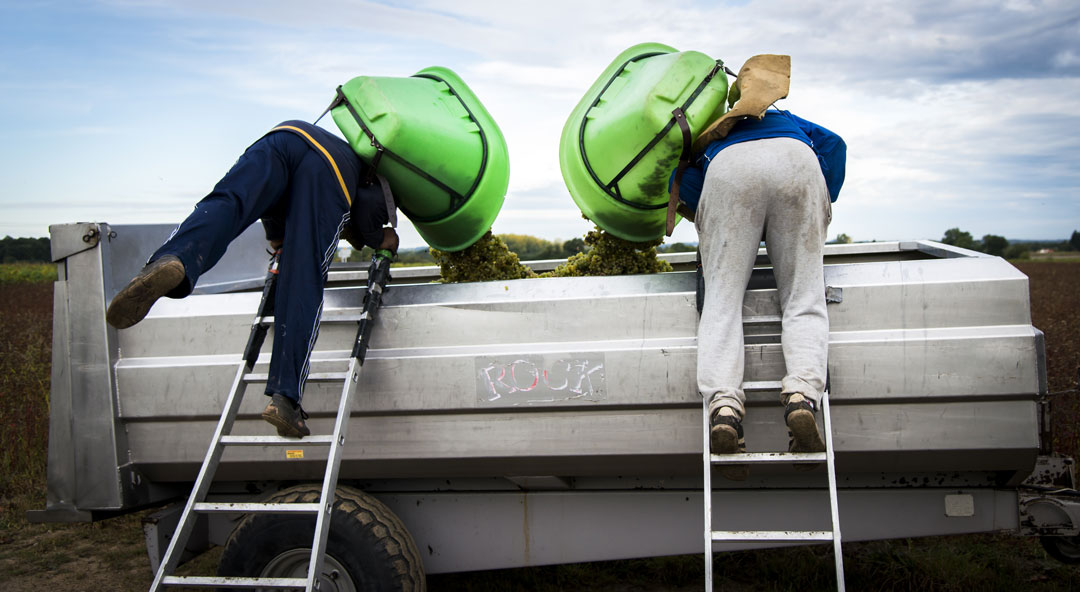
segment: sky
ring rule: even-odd
[[[117,224],[180,222],[254,140],[281,120],[314,120],[331,100],[335,87],[356,76],[408,76],[432,64],[448,67],[464,78],[501,128],[510,150],[510,187],[493,231],[567,241],[589,230],[563,183],[558,162],[559,136],[569,114],[591,84],[621,51],[640,42],[656,42],[721,58],[735,72],[746,59],[761,52],[792,55],[791,93],[777,105],[838,132],[848,144],[847,178],[834,210],[829,236],[844,233],[856,240],[940,239],[949,228],[1016,239],[1066,239],[1080,227],[1080,4],[1074,0],[777,0],[693,1],[668,4],[648,0],[527,2],[475,0],[436,1],[140,0],[0,1],[0,236],[48,236],[48,225],[89,220]],[[668,241],[696,242],[693,225],[683,221]],[[424,244],[409,223],[399,229],[404,247]],[[329,116],[319,125],[335,129]]]

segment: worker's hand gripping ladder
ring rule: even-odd
[[[167,586],[281,589],[303,589],[309,592],[319,589],[319,580],[328,538],[330,521],[343,447],[346,439],[352,397],[357,387],[375,317],[380,306],[383,291],[390,278],[389,268],[393,253],[380,249],[373,258],[368,274],[368,283],[348,371],[309,376],[309,380],[333,380],[342,382],[343,386],[332,435],[311,435],[300,440],[277,436],[229,436],[247,384],[267,381],[267,375],[252,373],[268,329],[273,323],[272,315],[276,282],[276,257],[272,262],[257,315],[253,323],[241,365],[233,382],[210,446],[177,527],[150,588],[152,592]],[[218,577],[173,575],[199,513],[241,513],[312,514],[317,516],[307,578]],[[320,445],[330,447],[319,503],[205,503],[206,496],[225,447],[230,446],[298,446]]]
[[[712,566],[713,546],[714,542],[832,541],[834,554],[838,590],[843,592],[845,588],[834,457],[833,435],[827,385],[822,401],[826,449],[824,453],[770,452],[725,454],[711,454],[710,441],[709,401],[703,400],[703,431],[704,437],[703,470],[704,527],[706,592],[711,592],[713,588],[713,570]],[[827,464],[829,498],[831,514],[832,531],[752,531],[748,530],[738,531],[712,530],[712,466],[717,465],[748,465],[766,463],[816,464],[823,461]],[[743,383],[743,390],[780,390],[780,382],[770,383]]]

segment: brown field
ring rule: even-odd
[[[140,528],[141,513],[92,524],[33,525],[25,522],[25,511],[45,506],[44,478],[51,339],[52,283],[0,283],[0,434],[0,588],[6,592],[38,590],[147,590],[151,579]],[[1035,540],[1000,534],[846,544],[844,552],[849,590],[928,590],[947,591],[1080,590],[1080,566],[1065,566],[1048,557]],[[1076,391],[1080,358],[1080,262],[1021,261],[1015,264],[1030,277],[1033,324],[1046,333],[1049,386],[1052,395],[1054,450],[1080,458],[1080,396]],[[491,591],[514,590],[697,590],[703,585],[703,562],[700,556],[676,557],[436,576],[429,577],[429,589]],[[831,549],[821,546],[781,550],[732,553],[718,556],[716,590],[834,590]],[[190,567],[200,573],[212,572],[216,554],[212,550]]]
[[[1053,419],[1054,451],[1080,459],[1080,394],[1076,391],[1080,377],[1080,262],[1051,262],[1021,261],[1014,264],[1030,278],[1033,325],[1043,331],[1046,337],[1048,389],[1052,394],[1051,401]]]

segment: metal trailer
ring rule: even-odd
[[[696,288],[693,254],[665,256],[677,270],[659,275],[534,279],[463,284],[434,284],[435,268],[400,268],[385,295],[354,405],[339,481],[382,502],[406,525],[427,574],[702,552],[701,402],[695,388]],[[841,527],[845,541],[1000,531],[1042,536],[1058,558],[1080,560],[1080,505],[1073,489],[1072,460],[1049,455],[1043,334],[1031,325],[1027,277],[1002,259],[929,241],[827,245],[825,256],[830,332],[829,366]],[[186,497],[205,452],[247,337],[268,260],[260,231],[249,228],[186,300],[161,300],[138,326],[118,332],[104,323],[105,306],[170,232],[170,226],[53,225],[52,254],[57,263],[47,509],[31,513],[33,520],[90,521]],[[729,530],[828,530],[829,518],[824,469],[806,473],[779,466],[755,470],[745,483],[713,478],[713,523]],[[318,378],[346,366],[366,276],[360,266],[332,266],[305,402],[315,434],[332,423],[337,391]],[[222,501],[259,501],[288,486],[321,480],[325,450],[286,454],[280,448],[246,447],[225,454],[211,496]],[[771,268],[762,250],[744,302],[747,381],[778,381],[783,373],[778,304]],[[745,435],[749,451],[784,451],[787,439],[777,392],[749,392]],[[175,503],[146,520],[148,551],[155,568],[180,511]],[[240,516],[214,514],[188,543],[191,550],[226,544]],[[258,418],[264,400],[248,395],[233,434],[266,434],[273,429]],[[752,543],[717,544],[716,551],[749,548]],[[266,372],[269,342],[255,372]],[[537,262],[533,268],[549,269],[559,262]]]

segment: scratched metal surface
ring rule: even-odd
[[[692,271],[651,276],[543,279],[458,285],[396,284],[386,293],[355,402],[342,470],[342,479],[465,478],[554,476],[580,479],[624,476],[690,478],[700,473],[700,401],[694,387],[697,315]],[[1041,384],[1038,332],[1030,324],[1026,277],[1004,261],[928,242],[829,246],[825,281],[841,301],[830,304],[830,365],[836,449],[840,471],[850,482],[894,483],[905,475],[970,474],[972,483],[1007,482],[1031,470],[1038,447],[1037,394]],[[158,303],[144,322],[127,331],[104,331],[115,353],[110,374],[113,405],[85,412],[121,427],[113,444],[131,478],[124,497],[93,501],[101,509],[159,497],[157,486],[190,481],[198,469],[236,367],[259,296],[248,292],[200,295]],[[744,303],[748,381],[777,381],[784,372],[776,294],[764,252]],[[312,363],[313,374],[343,369],[355,330],[363,273],[354,267],[335,270],[326,298],[324,323]],[[321,475],[320,451],[309,449],[303,461],[285,460],[283,451],[246,448],[228,452],[218,473],[225,480],[296,478]],[[784,450],[787,436],[775,390],[750,393],[746,429],[749,450]],[[311,381],[304,399],[313,431],[328,430],[339,387]],[[259,387],[251,387],[233,433],[258,434],[271,431],[257,416],[265,402]],[[77,484],[68,486],[77,506],[84,496]],[[256,372],[265,372],[268,344]],[[424,272],[411,272],[410,281],[424,281]],[[82,396],[75,388],[54,398]],[[100,321],[67,319],[72,326]]]

